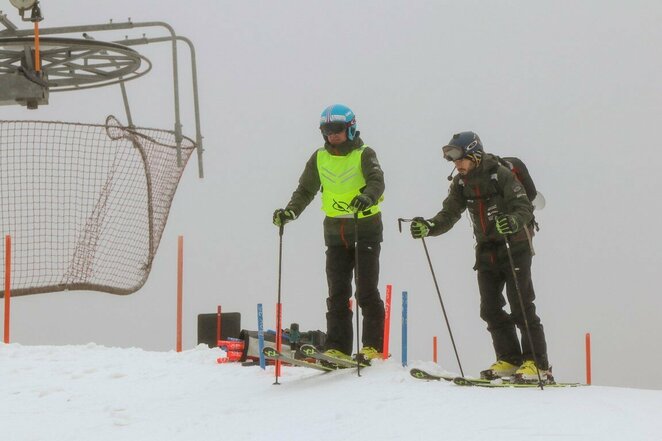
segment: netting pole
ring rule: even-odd
[[[182,352],[182,315],[183,293],[183,236],[179,235],[178,238],[178,250],[177,273],[177,325],[176,348],[176,352]]]
[[[10,310],[11,288],[11,236],[6,234],[5,239],[5,278],[4,301],[4,343],[6,344],[10,343]]]

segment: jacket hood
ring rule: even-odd
[[[486,173],[492,173],[498,166],[500,164],[498,159],[495,155],[484,153],[481,159],[479,166],[470,171],[468,175],[464,176],[457,174],[453,177],[453,181],[456,183],[464,179],[471,179],[479,176]],[[454,168],[453,172],[454,174],[455,170]]]
[[[474,173],[479,173],[491,171],[500,164],[498,158],[494,154],[484,153],[481,160],[480,165],[473,170],[468,174],[470,175]]]

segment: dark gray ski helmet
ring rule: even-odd
[[[479,162],[483,152],[483,145],[478,135],[472,131],[465,131],[453,135],[453,136],[446,146],[442,148],[445,160],[453,161],[469,157],[477,162]]]

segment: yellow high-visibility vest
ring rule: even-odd
[[[363,145],[360,149],[353,150],[345,156],[332,155],[323,147],[317,151],[317,166],[322,188],[322,209],[328,217],[353,217],[354,212],[348,207],[353,198],[359,194],[361,189],[367,184],[362,172],[361,159],[363,152],[367,146]],[[363,211],[358,213],[359,218],[371,216],[380,212],[378,203]]]

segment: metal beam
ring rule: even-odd
[[[175,139],[177,147],[177,157],[178,165],[181,166],[181,145],[183,138],[180,114],[179,84],[177,46],[177,40],[181,40],[187,43],[191,50],[192,68],[195,79],[196,75],[195,62],[195,55],[192,43],[186,38],[177,36],[171,25],[159,21],[134,23],[130,21],[118,23],[111,22],[104,24],[86,25],[43,28],[39,30],[40,36],[60,34],[126,30],[147,27],[163,27],[170,33],[170,37],[165,37],[159,41],[170,41],[172,45],[173,80],[174,88],[175,123],[174,127]],[[202,159],[202,137],[199,130],[199,111],[197,89],[197,81],[194,80],[194,95],[196,119],[196,142],[198,146],[199,176],[203,178]],[[17,30],[15,26],[11,28],[5,24],[8,29],[0,32],[0,37],[22,37],[34,35],[34,29]],[[119,42],[119,44],[127,45],[127,40]]]
[[[17,30],[17,26],[13,24],[1,10],[0,13],[0,23],[6,27],[8,31],[2,31],[3,32],[12,32]]]
[[[190,50],[191,66],[193,89],[194,111],[196,128],[196,141],[198,161],[198,166],[199,178],[204,178],[203,159],[202,155],[204,151],[203,144],[203,138],[201,130],[198,87],[197,72],[196,54],[194,46],[191,40],[186,37],[181,36],[177,36],[176,39],[187,44]],[[113,43],[129,46],[141,45],[153,43],[169,42],[173,39],[170,37],[164,37],[150,38],[142,37],[142,38],[118,40]]]

